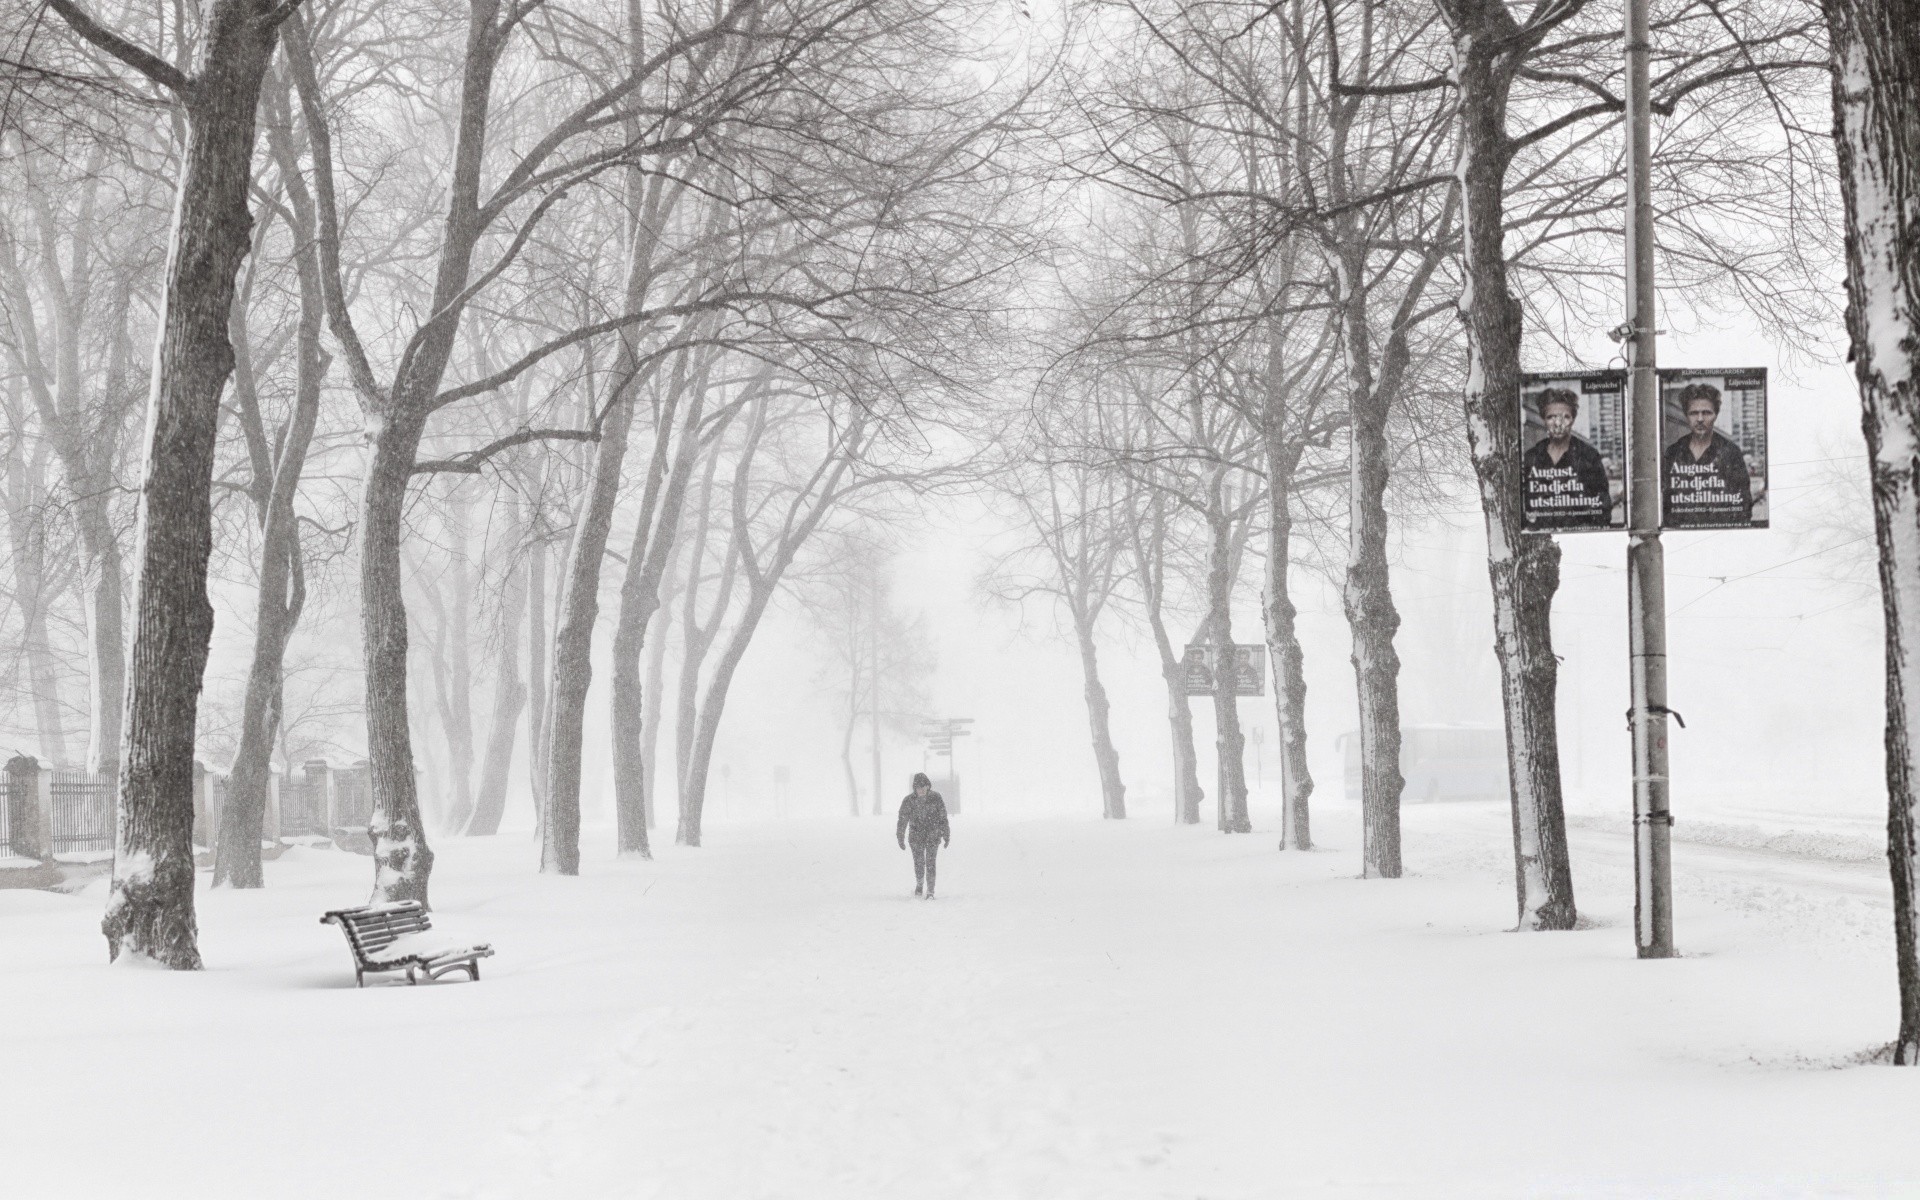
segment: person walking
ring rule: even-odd
[[[937,853],[941,846],[950,844],[950,826],[944,798],[932,789],[930,780],[923,772],[912,776],[912,792],[903,799],[897,820],[896,837],[902,849],[911,848],[916,882],[914,895],[933,899],[935,887]]]

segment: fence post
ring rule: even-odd
[[[31,756],[17,755],[6,764],[9,835],[13,849],[20,855],[43,860],[52,859],[52,829],[50,788],[51,772]]]
[[[268,794],[266,808],[263,818],[262,836],[264,840],[277,842],[281,835],[281,794],[284,781],[281,773],[270,770]]]
[[[226,776],[211,772],[207,776],[206,796],[209,842],[210,848],[217,849],[218,841],[222,834],[224,809],[226,797]]]
[[[329,834],[332,828],[330,818],[330,764],[324,758],[308,759],[303,765],[307,791],[305,811],[309,822],[308,833],[324,835]]]

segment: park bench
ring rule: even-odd
[[[420,975],[435,980],[454,970],[464,970],[473,982],[479,979],[478,959],[495,953],[489,944],[463,946],[432,933],[427,911],[418,900],[407,900],[329,911],[321,919],[322,924],[340,924],[355,957],[357,986],[364,987],[366,974],[405,970],[409,985],[418,983]]]

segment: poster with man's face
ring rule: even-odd
[[[1768,526],[1766,406],[1766,369],[1665,369],[1658,372],[1663,417],[1661,469],[1663,529],[1764,528]]]
[[[1624,371],[1522,375],[1521,399],[1523,522],[1529,532],[1626,529]]]

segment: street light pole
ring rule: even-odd
[[[1656,373],[1654,246],[1650,177],[1650,44],[1648,0],[1627,0],[1625,35],[1628,219],[1626,240],[1627,310],[1624,349],[1629,369],[1630,411],[1628,588],[1636,895],[1635,912],[1636,951],[1639,958],[1673,957],[1667,718],[1664,564],[1661,540],[1661,416]]]

